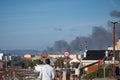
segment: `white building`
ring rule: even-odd
[[[2,61],[3,57],[3,53],[0,53],[0,61]]]
[[[30,54],[26,54],[25,53],[24,58],[31,58],[31,55]]]
[[[53,54],[49,55],[50,57],[54,58],[65,57],[64,54]],[[74,54],[70,54],[69,57],[70,58],[72,59],[77,58],[81,59],[81,55]]]

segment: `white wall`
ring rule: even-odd
[[[2,60],[3,54],[4,53],[0,53],[0,60]]]

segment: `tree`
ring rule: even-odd
[[[57,59],[54,64],[55,67],[63,68],[64,66],[63,59]]]

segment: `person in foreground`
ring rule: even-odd
[[[53,67],[51,66],[50,65],[50,59],[46,59],[45,61],[45,65],[41,68],[40,73],[38,78],[41,80],[54,80],[55,78],[55,71]]]

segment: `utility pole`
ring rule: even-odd
[[[115,77],[115,52],[116,54],[115,50],[116,40],[116,33],[115,29],[116,31],[115,25],[119,22],[111,22],[113,25],[113,58],[112,56],[113,64],[113,77]]]

